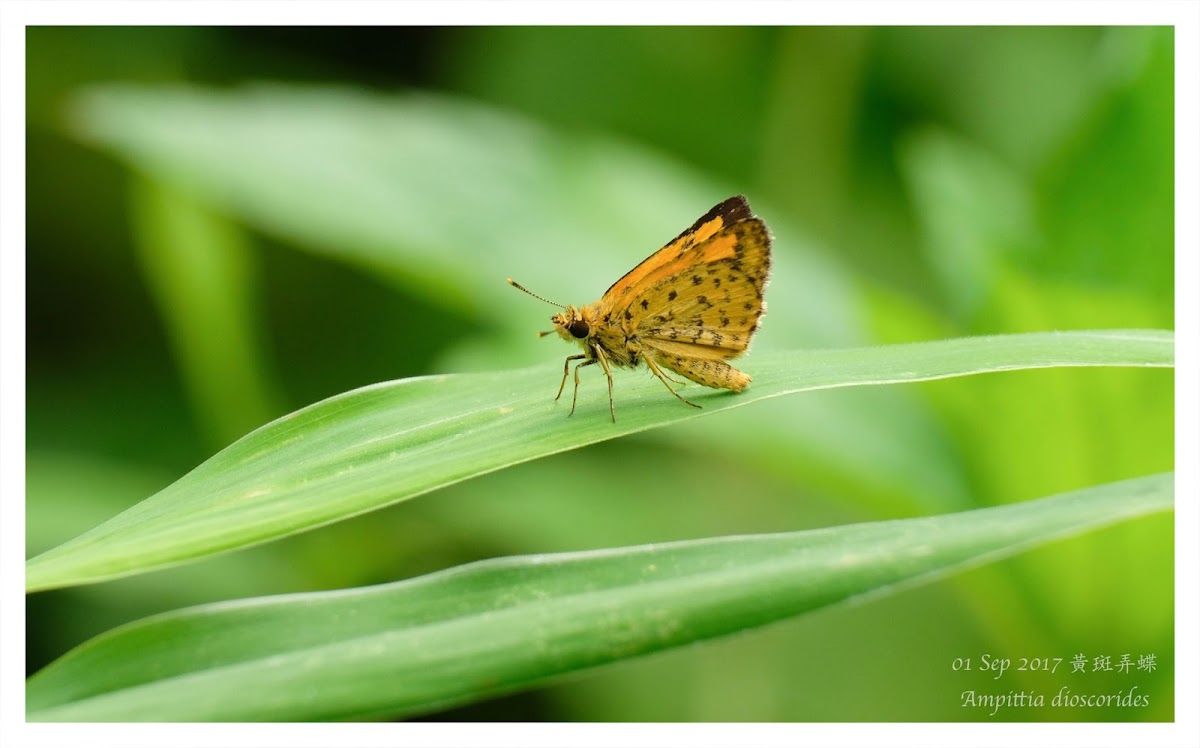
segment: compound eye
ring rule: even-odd
[[[588,323],[581,319],[577,319],[570,324],[568,329],[572,336],[578,339],[586,338],[589,334],[590,330]]]

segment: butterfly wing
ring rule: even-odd
[[[746,351],[765,309],[763,294],[770,270],[770,237],[761,219],[749,218],[724,228],[695,248],[688,263],[681,263],[664,277],[657,278],[631,300],[631,324],[644,344],[656,346],[665,351],[709,359],[731,359]]]
[[[765,310],[763,293],[770,271],[770,236],[764,223],[753,215],[744,197],[737,196],[717,205],[689,228],[614,284],[596,305],[596,317],[616,323],[609,347],[618,348],[618,337],[633,336],[629,343],[650,361],[704,385],[740,391],[751,378],[724,362],[745,352]]]
[[[694,261],[689,259],[695,250],[718,233],[739,221],[751,218],[752,214],[745,196],[734,196],[715,206],[681,234],[653,254],[616,282],[605,292],[600,303],[608,310],[622,310],[630,306],[632,299],[645,289],[647,283],[676,272],[681,265],[690,265]]]

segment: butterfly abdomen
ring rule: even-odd
[[[751,377],[723,361],[667,355],[669,356],[654,356],[657,363],[691,380],[708,387],[728,389],[738,393],[750,383]]]

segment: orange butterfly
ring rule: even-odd
[[[734,196],[717,205],[686,230],[612,285],[598,302],[581,308],[568,306],[550,318],[562,339],[580,344],[584,352],[567,357],[556,401],[561,397],[572,361],[583,359],[575,368],[571,415],[574,411],[578,393],[580,368],[600,363],[608,380],[610,415],[614,421],[612,366],[635,367],[643,361],[675,397],[693,407],[700,407],[681,396],[669,383],[683,384],[662,372],[665,368],[705,386],[741,391],[752,378],[725,362],[745,353],[766,309],[763,293],[769,277],[771,238],[763,221],[753,215],[744,196]],[[508,278],[508,283],[536,298],[555,305]]]

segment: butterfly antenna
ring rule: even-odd
[[[508,277],[507,282],[514,287],[537,299],[555,306],[566,309],[566,306],[549,300],[534,293]]]

